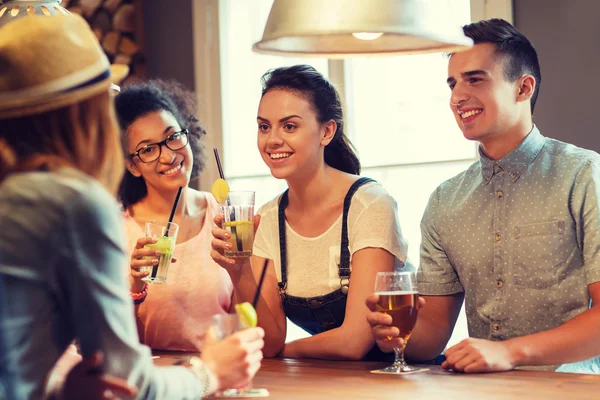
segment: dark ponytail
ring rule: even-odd
[[[324,154],[325,163],[334,168],[350,174],[359,175],[361,169],[360,162],[350,141],[344,133],[343,113],[340,98],[335,88],[317,71],[309,65],[296,65],[289,67],[283,67],[271,70],[264,74],[261,79],[262,85],[262,95],[273,89],[280,88],[298,92],[308,100],[316,113],[319,122],[324,123],[332,120],[336,122],[337,129],[331,142],[325,147]]]

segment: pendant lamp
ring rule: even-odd
[[[277,55],[337,58],[353,56],[374,55],[412,54],[435,52],[454,52],[467,49],[473,44],[472,40],[465,36],[460,26],[452,22],[447,0],[275,0],[270,12],[262,39],[253,46],[254,52]]]

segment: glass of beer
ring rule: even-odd
[[[392,316],[392,325],[398,328],[400,333],[399,337],[403,339],[405,346],[417,322],[419,296],[417,288],[416,278],[412,272],[379,272],[376,277],[375,288],[376,295],[379,295],[379,301],[377,305],[377,310]],[[420,371],[420,368],[407,365],[404,359],[404,347],[400,348],[394,348],[395,358],[394,364],[383,369],[373,372],[390,373],[396,373],[400,374],[410,372]]]
[[[227,257],[237,258],[250,257],[252,254],[254,235],[254,229],[253,220],[254,214],[255,192],[251,191],[230,191],[226,204],[221,207],[224,217],[223,228],[232,236],[226,241],[232,245],[231,249],[225,250],[224,255]]]

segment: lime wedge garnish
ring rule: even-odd
[[[227,199],[229,195],[230,190],[229,186],[225,180],[219,178],[213,183],[211,191],[216,200],[220,204],[224,203]]]
[[[158,237],[156,243],[146,245],[145,247],[154,249],[159,250],[163,253],[165,254],[171,252],[174,246],[175,241],[173,237]]]
[[[235,305],[236,312],[240,319],[243,328],[256,327],[257,325],[257,315],[256,311],[252,305],[248,302],[243,302],[245,303],[240,303]]]

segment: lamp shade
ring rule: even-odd
[[[461,27],[450,20],[450,11],[446,0],[275,0],[269,15],[262,39],[253,46],[254,52],[281,55],[339,58],[364,55],[409,54],[436,52],[453,52],[466,49],[473,45],[472,40],[464,35]]]
[[[44,15],[48,16],[59,15],[67,15],[71,13],[61,6],[60,7],[61,0],[48,0],[44,1],[22,0],[0,0],[0,26],[4,25],[15,19],[32,15]]]

